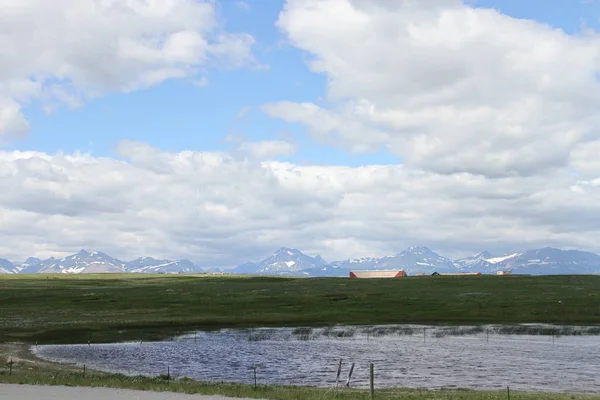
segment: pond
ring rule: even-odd
[[[214,381],[254,382],[254,365],[259,384],[284,384],[329,387],[335,385],[338,366],[342,359],[341,385],[345,385],[351,365],[355,364],[350,386],[363,388],[369,385],[369,363],[374,363],[376,387],[505,389],[509,385],[511,389],[522,390],[585,393],[600,393],[600,338],[598,328],[533,326],[442,327],[405,325],[401,326],[373,326],[369,327],[341,326],[330,328],[274,328],[196,332],[167,341],[105,344],[36,346],[33,351],[40,357],[54,361],[75,363],[96,369],[127,374],[160,375],[169,372],[172,376]]]

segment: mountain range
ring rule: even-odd
[[[438,254],[426,247],[414,246],[392,256],[356,258],[327,263],[319,256],[312,258],[295,249],[281,248],[271,256],[257,263],[245,263],[233,270],[237,273],[312,276],[348,276],[351,270],[404,270],[408,275],[440,273],[467,272],[480,272],[484,274],[495,274],[499,271],[509,271],[515,274],[548,275],[565,274],[600,274],[600,255],[590,252],[574,250],[562,250],[549,247],[501,255],[494,255],[486,251],[464,258],[453,260]]]
[[[38,258],[30,257],[24,263],[16,264],[4,259],[0,259],[0,273],[24,274],[33,273],[123,273],[127,272],[132,273],[194,273],[203,272],[203,270],[195,265],[190,261],[185,259],[176,261],[155,259],[151,257],[144,257],[128,262],[124,262],[101,252],[89,252],[84,249],[79,252],[61,259],[51,258],[43,260]]]
[[[350,270],[391,270],[402,269],[409,275],[421,274],[461,272],[480,272],[484,274],[495,274],[499,271],[510,271],[515,274],[549,275],[558,274],[600,274],[600,255],[590,252],[574,250],[562,250],[549,247],[501,255],[494,255],[486,251],[464,258],[454,260],[440,255],[428,248],[415,246],[392,256],[356,258],[327,263],[321,256],[312,257],[294,248],[282,247],[260,262],[245,262],[229,272],[239,274],[249,274],[314,277],[329,276],[348,277]],[[31,257],[22,263],[14,263],[5,259],[0,259],[0,274],[55,273],[159,273],[168,274],[213,272],[217,269],[204,270],[186,259],[176,261],[143,257],[127,262],[123,262],[104,253],[82,250],[77,253],[61,259],[51,258],[43,260]]]

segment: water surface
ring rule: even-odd
[[[255,364],[259,383],[306,385],[328,387],[334,385],[339,361],[343,360],[341,381],[345,384],[351,364],[356,363],[350,386],[367,388],[369,363],[375,363],[376,387],[504,389],[508,384],[512,389],[583,393],[600,393],[600,335],[591,335],[597,328],[562,327],[554,332],[569,334],[560,336],[549,334],[548,327],[531,327],[523,329],[530,334],[501,334],[512,330],[505,327],[468,327],[456,328],[409,326],[379,326],[375,327],[345,327],[313,329],[283,328],[247,330],[224,330],[213,332],[197,332],[168,341],[107,344],[38,346],[34,350],[39,356],[56,361],[83,364],[90,368],[122,373],[153,375],[166,374],[168,368],[173,376],[215,381],[253,382],[253,368]]]

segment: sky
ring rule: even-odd
[[[600,1],[480,0],[209,0],[0,0],[0,257],[19,262],[30,256],[61,257],[83,249],[101,251],[125,260],[146,256],[175,259],[187,258],[204,267],[229,267],[263,258],[284,245],[330,260],[395,254],[409,246],[422,245],[454,259],[484,250],[497,254],[547,246],[600,252],[600,94]]]

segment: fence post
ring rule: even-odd
[[[85,378],[86,374],[86,367],[87,366],[83,365],[83,378]]]
[[[171,380],[170,371],[170,366],[166,367],[168,368],[167,379],[169,381]]]
[[[338,387],[340,375],[341,373],[342,363],[342,359],[340,359],[339,363],[336,377],[336,381],[335,386]]]
[[[12,374],[13,366],[13,361],[11,357],[9,364],[9,376],[13,375]]]
[[[351,377],[354,369],[355,363],[352,363],[351,366],[348,377],[346,384],[346,387],[349,387],[350,385]]]
[[[257,390],[257,379],[256,364],[254,364],[253,367],[254,383],[254,390]]]
[[[371,400],[374,400],[374,364],[372,363],[370,363],[370,390]]]
[[[508,400],[510,400],[510,390],[508,385],[507,387],[507,394]]]

